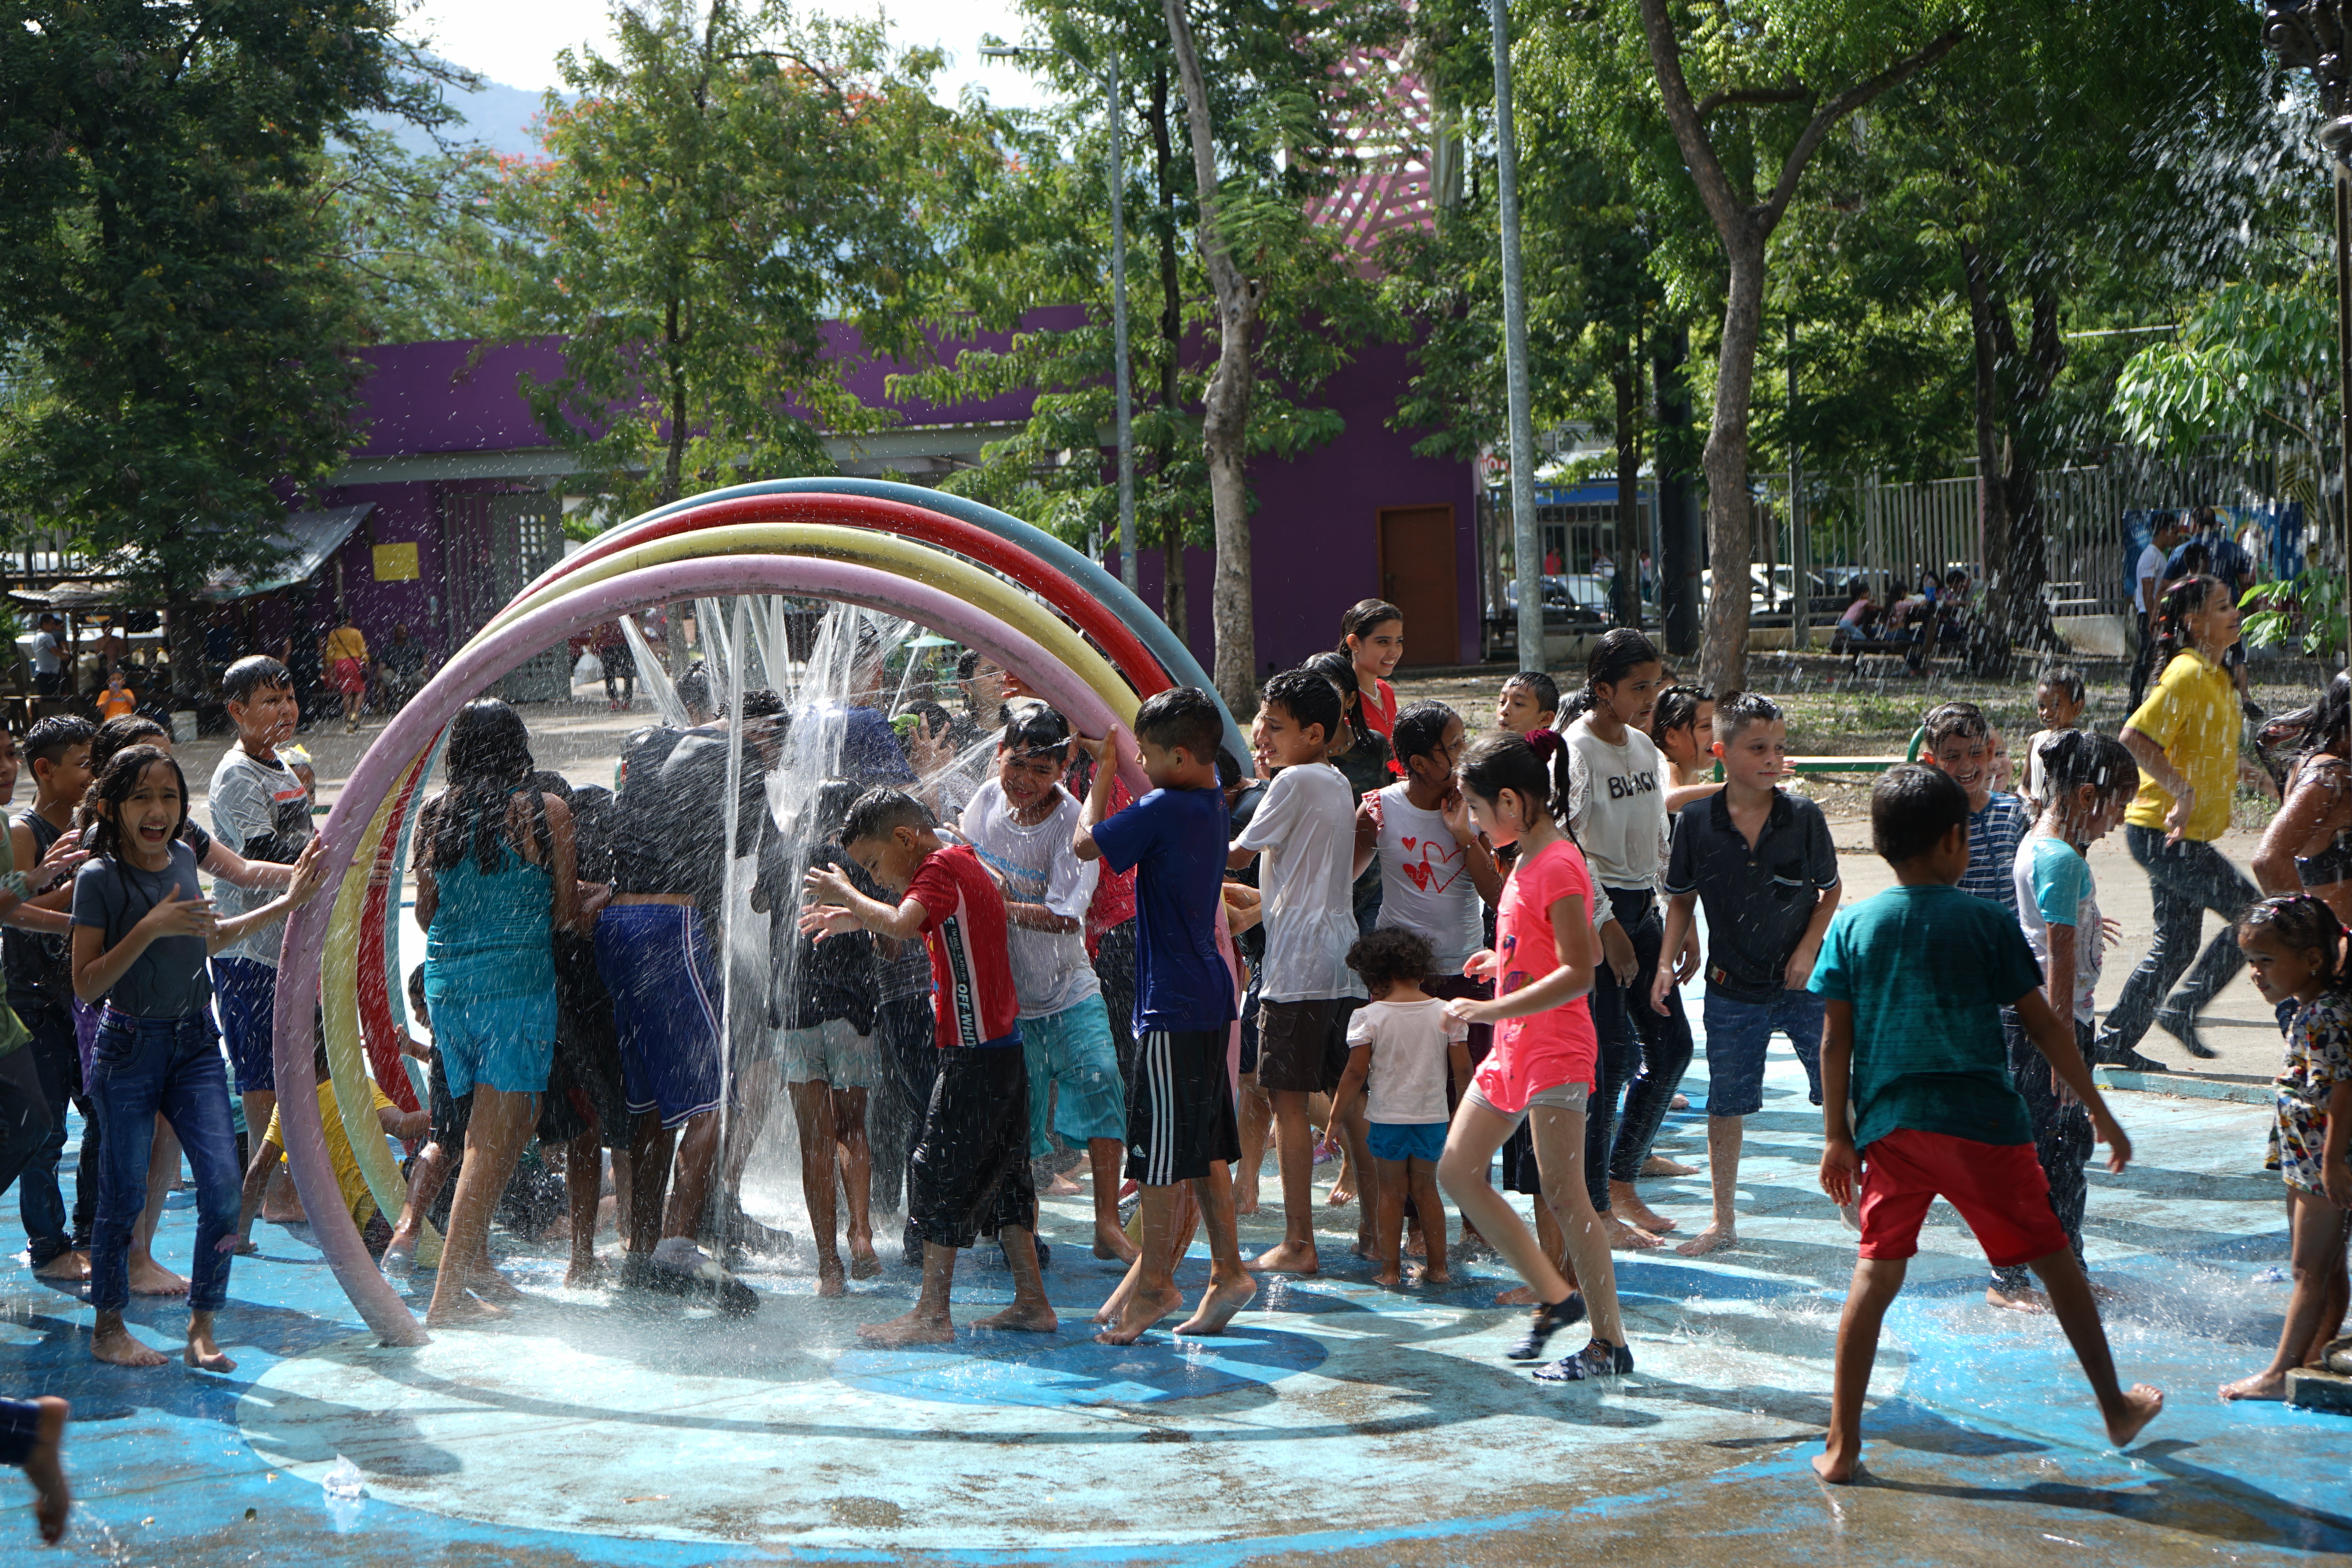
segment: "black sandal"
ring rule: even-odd
[[[1559,1303],[1539,1304],[1534,1313],[1527,1333],[1504,1352],[1507,1359],[1523,1362],[1538,1359],[1550,1336],[1559,1330],[1582,1321],[1587,1313],[1586,1303],[1580,1291],[1572,1293]]]
[[[1564,1383],[1586,1381],[1632,1373],[1634,1364],[1628,1344],[1612,1344],[1595,1338],[1581,1351],[1536,1370],[1532,1376],[1538,1381]]]

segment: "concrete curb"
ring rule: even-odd
[[[2274,1094],[2271,1085],[2134,1071],[2102,1065],[2094,1068],[2095,1079],[2103,1089],[2133,1090],[2173,1095],[2179,1097],[2266,1105],[2273,1103]]]

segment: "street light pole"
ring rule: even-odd
[[[1126,276],[1126,240],[1123,217],[1122,117],[1118,58],[1115,48],[1100,79],[1105,85],[1110,218],[1112,226],[1112,252],[1120,568],[1121,582],[1130,593],[1139,593],[1132,438],[1129,336]],[[984,45],[979,51],[985,58],[1008,58],[1056,52],[1043,48],[1006,45]],[[1181,547],[1171,552],[1168,570],[1174,573],[1182,569]]]
[[[1497,180],[1505,321],[1509,466],[1518,663],[1523,671],[1545,668],[1543,563],[1535,515],[1533,435],[1512,103],[1507,0],[1487,0],[1494,59],[1497,141]]]

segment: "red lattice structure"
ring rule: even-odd
[[[1336,187],[1309,205],[1308,216],[1318,226],[1331,230],[1365,271],[1375,270],[1377,247],[1385,237],[1399,230],[1433,227],[1440,195],[1438,116],[1426,88],[1396,54],[1378,49],[1353,54],[1339,69],[1372,107],[1344,123],[1336,160],[1347,169]]]

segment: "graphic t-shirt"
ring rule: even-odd
[[[1058,1013],[1100,993],[1099,982],[1087,954],[1083,923],[1097,887],[1100,862],[1078,860],[1071,846],[1083,807],[1056,785],[1055,808],[1034,826],[1016,823],[999,783],[992,778],[982,785],[962,815],[961,832],[983,862],[1003,879],[1006,901],[1037,905],[1079,922],[1078,928],[1063,934],[1009,923],[1008,939],[1012,972],[1022,1019],[1040,1018]]]
[[[1592,730],[1589,714],[1574,721],[1565,733],[1570,762],[1570,826],[1601,887],[1637,890],[1656,888],[1669,852],[1669,819],[1660,782],[1663,762],[1652,738],[1628,725],[1622,744],[1610,744]]]
[[[281,757],[266,762],[250,754],[241,742],[230,746],[215,768],[207,793],[214,836],[228,849],[248,860],[291,865],[313,835],[309,794],[300,779]],[[284,928],[282,919],[248,932],[236,942],[219,951],[216,956],[277,965]],[[224,880],[216,883],[214,895],[218,917],[226,921],[277,898],[276,890],[240,889]]]
[[[2184,774],[2195,795],[2184,837],[2208,843],[2228,830],[2236,771],[2241,721],[2232,679],[2222,667],[2193,649],[2183,649],[2168,663],[2157,686],[2127,722],[2163,749],[2175,770]],[[2146,773],[2125,819],[2128,825],[2161,830],[2175,798]]]
[[[1516,1115],[1535,1092],[1569,1083],[1591,1087],[1598,1044],[1587,998],[1580,996],[1559,1006],[1494,1025],[1494,1047],[1480,1066],[1475,1081],[1482,1095],[1499,1110]],[[1550,907],[1564,898],[1578,898],[1589,907],[1594,892],[1584,859],[1572,843],[1563,837],[1516,867],[1504,889],[1498,910],[1496,996],[1502,999],[1546,976],[1559,966]]]
[[[107,951],[119,944],[154,907],[176,895],[184,902],[202,899],[194,850],[183,840],[170,845],[171,863],[162,871],[148,870],[110,857],[85,861],[74,876],[71,917],[72,925],[98,929]],[[155,938],[131,963],[105,996],[107,1005],[131,1016],[149,1018],[182,1017],[203,1009],[211,996],[204,937],[190,934]]]
[[[1233,973],[1217,950],[1219,910],[1228,848],[1228,815],[1221,790],[1202,789],[1155,789],[1097,826],[1092,836],[1106,866],[1118,872],[1136,869],[1136,997],[1133,1027],[1138,1036],[1155,1031],[1196,1032],[1221,1030],[1236,1017]]]
[[[1422,936],[1433,944],[1433,974],[1459,977],[1465,961],[1484,945],[1484,904],[1468,868],[1468,851],[1456,841],[1440,812],[1413,806],[1402,782],[1380,791],[1376,804],[1380,828],[1377,860],[1383,888],[1378,928],[1403,928]]]
[[[2093,874],[2085,858],[2062,837],[2039,834],[2027,837],[2017,857],[2014,870],[2015,892],[2021,931],[2047,979],[2050,955],[2050,926],[2072,927],[2074,931],[2075,978],[2073,1017],[2087,1025],[2095,1020],[2094,996],[2102,969],[2102,931]]]
[[[1369,1002],[1349,1018],[1347,1038],[1349,1047],[1370,1046],[1371,1052],[1368,1080],[1368,1120],[1383,1124],[1442,1124],[1451,1120],[1445,1094],[1450,1045],[1466,1040],[1468,1026],[1445,1015],[1444,1000],[1430,999],[1416,1003]]]
[[[1265,798],[1237,842],[1244,847],[1262,851],[1260,882],[1267,944],[1260,994],[1269,1002],[1363,996],[1363,988],[1344,959],[1359,932],[1351,900],[1355,799],[1340,772],[1326,763],[1285,768],[1272,782]]]
[[[925,910],[923,931],[933,972],[937,1043],[941,1049],[1019,1045],[1017,999],[1010,964],[1003,899],[976,853],[966,846],[950,846],[928,856],[905,895]]]

